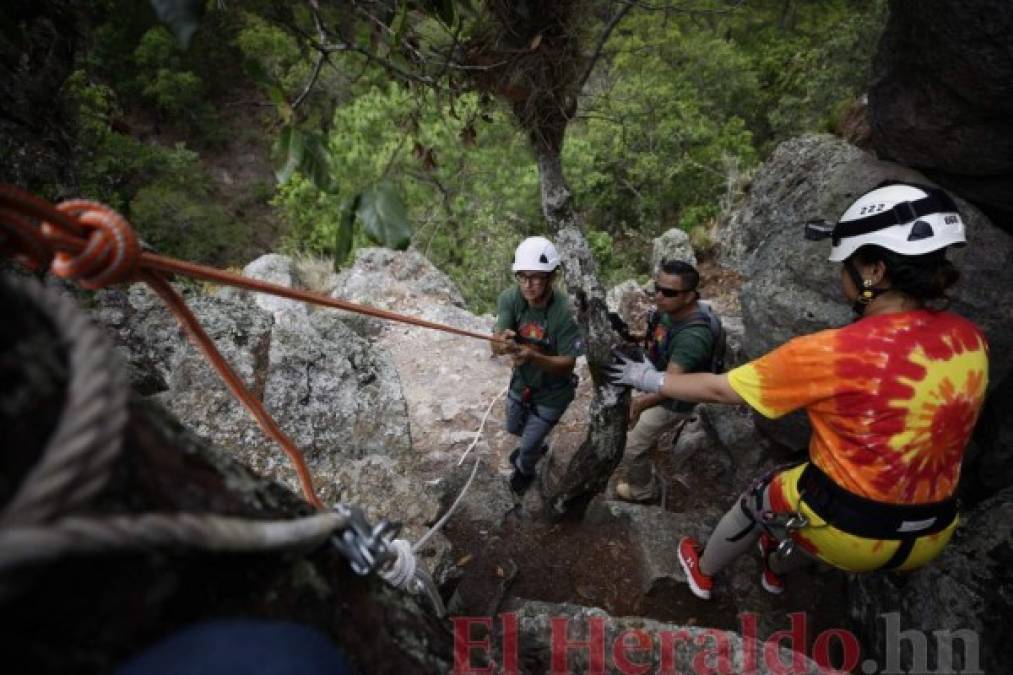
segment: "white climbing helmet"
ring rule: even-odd
[[[537,236],[527,238],[520,243],[516,250],[512,267],[512,272],[525,271],[538,271],[551,272],[556,270],[560,261],[557,250],[549,240],[543,237]]]
[[[965,226],[954,202],[945,192],[938,188],[900,183],[880,186],[862,195],[847,208],[832,229],[825,227],[819,233],[807,226],[807,237],[816,238],[832,237],[832,246],[829,261],[841,262],[847,259],[862,245],[876,245],[903,255],[920,255],[951,246],[966,245]]]

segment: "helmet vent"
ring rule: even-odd
[[[907,238],[908,241],[915,241],[933,237],[934,235],[934,231],[931,225],[925,221],[919,220],[914,223],[910,232]]]
[[[547,257],[544,253],[540,255],[539,260],[540,263],[547,264],[549,259]]]

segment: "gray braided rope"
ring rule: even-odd
[[[52,561],[71,554],[77,555],[176,547],[216,552],[234,552],[267,551],[316,546],[347,524],[347,518],[338,512],[323,512],[294,520],[259,521],[206,514],[152,514],[92,517],[69,517],[44,525],[13,526],[0,529],[0,576],[23,567]]]
[[[122,442],[122,432],[127,420],[128,385],[123,368],[107,336],[89,320],[71,299],[64,294],[44,287],[37,280],[8,277],[3,282],[27,297],[49,319],[67,350],[69,377],[66,399],[57,427],[49,439],[40,458],[24,478],[17,492],[0,515],[0,525],[41,523],[62,512],[73,510],[93,497],[106,484],[113,461],[118,457]]]

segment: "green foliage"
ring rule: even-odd
[[[362,223],[365,232],[370,240],[389,248],[403,250],[408,247],[411,237],[411,228],[404,203],[395,188],[388,181],[383,181],[365,190],[357,196],[355,214],[358,221]]]
[[[242,227],[219,205],[212,200],[200,184],[179,185],[172,177],[142,187],[130,202],[130,217],[140,236],[161,253],[192,261],[216,263],[227,258],[229,250],[239,246],[244,235]]]
[[[689,206],[681,211],[678,227],[686,232],[690,232],[695,228],[706,227],[708,223],[714,220],[718,214],[718,208],[716,203]]]
[[[302,252],[318,256],[331,255],[347,209],[338,196],[322,192],[308,179],[297,172],[286,183],[279,185],[271,204],[279,209],[289,226],[283,245],[284,250],[291,252]]]
[[[111,129],[110,118],[120,114],[114,92],[107,86],[88,82],[84,71],[75,71],[64,85],[64,97],[76,112],[78,126],[77,171],[79,193],[109,204],[129,218],[144,239],[166,254],[206,262],[217,262],[226,258],[227,249],[234,246],[243,239],[237,223],[208,196],[208,178],[200,167],[197,154],[180,144],[172,149],[145,143]]]
[[[277,145],[278,153],[284,160],[284,164],[275,174],[280,185],[289,181],[296,171],[309,178],[318,189],[324,192],[334,192],[338,189],[333,177],[331,155],[325,144],[325,140],[321,134],[305,131],[299,128],[288,125],[282,129]]]
[[[134,59],[139,71],[138,79],[142,95],[148,99],[159,111],[171,118],[187,117],[195,122],[207,113],[203,100],[204,92],[202,79],[189,70],[181,70],[181,64],[174,39],[164,27],[156,27],[146,32],[134,54]]]
[[[169,149],[160,146],[142,143],[128,135],[112,130],[110,119],[121,114],[114,93],[108,86],[89,82],[83,71],[76,71],[66,80],[63,91],[65,99],[75,112],[78,126],[78,140],[75,154],[80,192],[92,198],[106,202],[118,209],[124,209],[135,192],[145,183],[168,177],[181,185],[198,172],[196,165],[197,155],[182,145]]]
[[[599,267],[603,269],[608,269],[612,263],[614,242],[612,237],[609,233],[593,229],[587,231],[586,235],[588,243]]]
[[[585,207],[589,225],[624,242],[610,261],[618,270],[646,268],[650,239],[675,225],[687,229],[714,216],[726,183],[726,164],[731,160],[748,167],[758,160],[746,119],[752,117],[749,103],[758,96],[759,84],[746,56],[716,35],[700,31],[684,31],[677,22],[661,23],[651,14],[629,16],[622,33],[614,36],[609,44],[617,53],[593,87],[602,93],[590,100],[583,117],[570,127],[564,162],[579,205]],[[610,264],[604,264],[606,278],[613,276]]]
[[[78,120],[80,191],[142,214],[149,236],[169,248],[174,235],[193,242],[203,255],[215,255],[234,233],[229,219],[205,204],[215,201],[209,178],[199,167],[197,155],[185,146],[165,147],[114,130],[138,115],[165,128],[156,137],[187,138],[190,147],[206,150],[225,134],[233,135],[232,105],[260,105],[276,149],[278,187],[260,185],[260,203],[269,199],[285,221],[284,250],[343,258],[355,248],[373,243],[404,246],[411,224],[411,244],[452,276],[476,311],[489,310],[508,277],[513,246],[524,236],[544,233],[537,170],[525,136],[514,125],[511,112],[477,95],[462,94],[471,84],[466,72],[423,70],[415,57],[435,44],[471,45],[482,14],[464,0],[397,1],[377,7],[376,22],[343,21],[341,40],[355,38],[401,70],[442,79],[439,92],[417,84],[393,84],[381,68],[356,53],[333,53],[308,91],[318,54],[307,43],[317,35],[307,5],[253,0],[238,6],[186,0],[99,0],[86,58],[64,89]],[[589,242],[608,284],[646,271],[652,239],[670,226],[688,230],[698,251],[710,246],[708,233],[734,174],[747,173],[781,140],[803,131],[822,130],[865,85],[872,46],[883,23],[885,0],[754,0],[730,10],[726,0],[696,0],[693,11],[632,9],[612,34],[567,131],[562,162],[577,205],[586,218]],[[151,7],[174,12],[184,28],[197,26],[196,5],[207,9],[187,51],[155,17]],[[576,26],[581,39],[598,34],[609,13],[594,11]],[[338,9],[323,4],[320,12],[330,27],[339,26]],[[155,214],[179,202],[168,219]]]
[[[400,85],[389,83],[381,87],[371,86],[336,110],[328,139],[334,180],[339,187],[337,195],[325,195],[297,172],[291,182],[280,187],[274,203],[281,208],[291,226],[285,248],[319,254],[330,253],[340,234],[346,208],[358,208],[355,197],[383,181],[403,198],[406,220],[415,224],[414,245],[455,279],[473,308],[491,310],[502,284],[509,283],[509,262],[518,239],[537,230],[540,222],[537,172],[526,144],[503,111],[482,109],[477,96],[467,95],[452,101],[438,101],[431,93],[418,97]],[[365,232],[358,232],[352,239],[352,248],[371,243]],[[348,244],[347,236],[342,235],[338,258]],[[479,122],[484,113],[490,122]]]
[[[247,13],[242,15],[242,25],[233,42],[248,64],[255,64],[260,71],[256,78],[261,83],[275,83],[283,91],[297,90],[304,82],[309,73],[309,66],[307,60],[294,39],[278,27],[270,24],[256,15]]]
[[[760,151],[765,155],[777,143],[792,135],[807,131],[826,130],[834,112],[862,93],[869,79],[871,58],[886,18],[886,0],[828,0],[818,3],[765,0],[736,19],[724,22],[716,30],[726,30],[742,51],[749,55],[762,87],[754,105],[761,115],[751,124]]]

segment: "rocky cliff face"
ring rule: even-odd
[[[935,181],[984,209],[999,227],[1013,233],[1013,52],[1010,48],[1010,35],[1013,31],[1013,14],[1004,0],[927,3],[896,1],[890,3],[890,17],[875,56],[873,80],[869,93],[869,116],[873,146],[882,157],[919,169]]]
[[[311,311],[301,305],[267,301],[230,289],[211,289],[211,293],[188,292],[188,304],[229,363],[272,413],[285,433],[303,450],[324,501],[335,501],[343,489],[336,472],[349,463],[367,456],[402,457],[411,449],[407,410],[396,369],[385,352],[374,350],[333,312]],[[160,301],[138,284],[126,290],[112,289],[97,293],[98,316],[112,331],[132,367],[132,380],[211,444],[223,448],[248,466],[297,490],[296,477],[281,452],[226,389],[215,371],[187,340]],[[262,260],[246,270],[252,275],[280,282],[284,277],[266,271]],[[297,285],[298,280],[290,274],[288,280]]]
[[[703,537],[721,514],[713,495],[686,500],[675,512],[654,506],[632,506],[600,499],[589,509],[586,547],[603,547],[600,531],[625,532],[633,547],[624,554],[609,540],[608,552],[619,551],[623,574],[638,579],[630,606],[667,621],[612,618],[607,612],[570,604],[547,603],[510,588],[519,570],[502,572],[515,562],[497,552],[497,541],[525,541],[537,524],[517,520],[518,504],[509,492],[498,465],[515,444],[503,427],[503,400],[494,401],[509,379],[509,364],[491,356],[486,343],[424,329],[321,310],[226,289],[211,289],[210,293],[189,292],[189,303],[225,354],[305,451],[326,503],[339,500],[363,506],[371,519],[390,518],[405,522],[405,537],[415,541],[459,491],[474,460],[481,459],[476,479],[455,516],[453,541],[439,534],[423,549],[423,560],[450,592],[450,610],[462,614],[516,612],[522,629],[524,663],[545,671],[552,658],[550,616],[564,619],[576,629],[587,630],[586,617],[599,617],[611,643],[621,631],[638,627],[656,641],[661,634],[684,635],[689,641],[667,656],[658,644],[650,658],[656,665],[670,658],[683,670],[712,649],[706,638],[730,645],[732,663],[748,657],[732,622],[740,609],[769,605],[756,584],[756,561],[744,559],[729,575],[737,597],[750,599],[744,606],[728,596],[713,618],[695,619],[720,629],[687,629],[682,621],[697,611],[697,602],[686,589],[670,544],[687,531]],[[287,465],[216,382],[216,376],[198,358],[167,315],[142,288],[99,293],[97,315],[110,327],[131,363],[134,381],[203,437],[262,474],[296,489]],[[324,282],[334,295],[481,332],[491,331],[493,318],[469,315],[452,283],[417,254],[367,248],[347,271]],[[678,472],[669,499],[681,501],[692,484],[709,483],[728,500],[759,467],[771,461],[760,453],[749,418],[718,408],[703,412],[678,442]],[[554,435],[554,458],[545,463],[545,471],[579,444],[584,435],[589,395],[586,384]],[[271,255],[252,262],[245,273],[294,287],[304,285],[303,275],[289,258]],[[511,555],[527,579],[546,564],[582,564],[575,561],[544,559],[544,551],[535,548]],[[780,628],[784,613],[768,606],[756,622],[761,639]],[[484,432],[462,468],[458,463],[492,404]],[[485,562],[493,565],[494,593],[482,592]],[[537,489],[520,506],[521,514],[539,511]],[[486,540],[476,550],[460,532],[476,532]],[[594,600],[599,589],[580,588],[578,599]],[[750,446],[733,460],[721,443],[736,449]],[[805,672],[817,672],[813,661],[799,656]],[[810,593],[795,598],[801,609],[811,605]],[[320,452],[324,438],[332,450]],[[760,656],[760,673],[769,670]]]
[[[856,577],[850,588],[851,611],[856,625],[862,627],[864,641],[879,653],[885,653],[890,640],[898,635],[897,627],[923,637],[916,637],[897,653],[898,672],[1007,672],[1009,668],[1009,649],[1005,632],[1013,617],[1013,489],[1006,488],[968,513],[950,544],[932,565],[912,575],[870,575]],[[925,649],[920,653],[914,649],[924,639]]]

